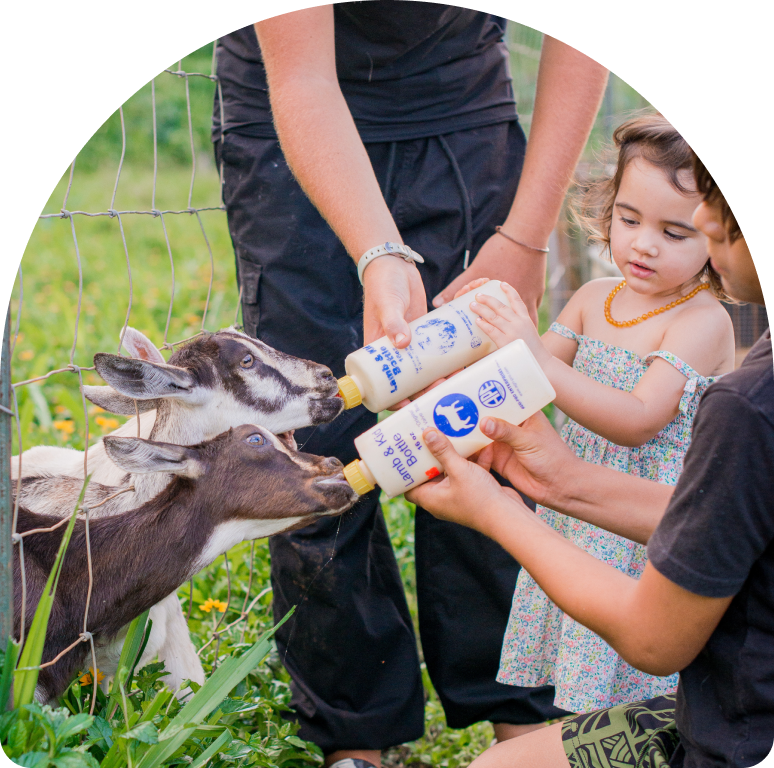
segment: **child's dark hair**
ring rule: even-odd
[[[611,227],[615,199],[618,193],[625,169],[633,159],[642,158],[664,172],[672,186],[682,194],[687,195],[700,191],[681,182],[681,171],[693,172],[695,155],[688,143],[661,114],[650,113],[632,118],[621,124],[613,133],[613,141],[617,156],[615,171],[612,176],[593,182],[586,188],[580,201],[575,207],[575,218],[588,233],[590,240],[609,248]],[[720,299],[726,299],[719,276],[708,260],[701,275],[702,280],[709,283],[712,293]]]
[[[723,194],[713,178],[698,156],[693,154],[693,171],[698,190],[707,204],[720,210],[722,219],[730,240],[732,244],[743,236],[741,230],[735,217]]]

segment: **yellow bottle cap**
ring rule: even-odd
[[[361,404],[362,400],[361,394],[357,385],[352,377],[346,375],[338,379],[339,395],[344,399],[345,409],[350,409]]]
[[[347,481],[350,485],[359,495],[363,495],[371,491],[375,488],[366,478],[361,469],[359,460],[355,460],[343,468],[344,475]]]

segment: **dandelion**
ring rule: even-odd
[[[79,682],[85,685],[91,685],[93,681],[93,672],[94,670],[93,667],[79,678]],[[96,675],[97,679],[97,684],[101,683],[105,676],[98,668]]]
[[[202,611],[209,613],[213,609],[214,609],[222,613],[227,609],[227,603],[219,600],[214,600],[208,597],[204,604],[199,605]]]
[[[100,428],[105,432],[115,429],[119,428],[119,423],[117,419],[108,417],[100,416],[95,417],[95,421]]]
[[[200,322],[200,316],[193,314],[187,314],[184,319],[186,323],[194,325]]]
[[[33,350],[28,349],[20,352],[19,357],[23,361],[27,361],[32,360],[35,354]]]
[[[65,414],[69,411],[68,410],[65,406],[61,405],[57,405],[56,407],[55,405],[55,413],[61,415]]]
[[[73,434],[75,430],[75,423],[71,420],[55,420],[52,422],[55,429],[63,433],[63,435],[68,436]]]
[[[105,409],[102,408],[96,405],[92,405],[88,410],[89,415],[94,415],[96,414],[105,412]]]

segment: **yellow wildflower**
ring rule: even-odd
[[[61,405],[57,405],[54,409],[56,413],[60,415],[64,414],[68,412],[68,410],[65,406]]]
[[[84,685],[88,685],[92,684],[93,680],[93,668],[89,668],[91,669],[85,673],[79,678],[79,682]],[[97,684],[101,683],[105,676],[98,668],[97,671]]]
[[[100,426],[103,431],[107,431],[119,428],[119,423],[117,419],[108,417],[100,416],[96,416],[95,421],[99,427]]]
[[[96,405],[92,405],[88,410],[88,414],[92,415],[105,412],[106,411],[102,408]]]
[[[209,613],[213,608],[222,613],[227,609],[227,603],[222,601],[214,600],[208,597],[204,604],[199,605],[202,611]]]
[[[20,352],[19,357],[21,360],[26,361],[32,360],[35,354],[33,350],[28,349]]]
[[[69,420],[54,420],[53,423],[54,428],[60,431],[65,435],[72,435],[75,430],[75,425],[73,421]]]
[[[200,316],[193,314],[187,314],[184,319],[187,324],[195,325],[201,322]]]

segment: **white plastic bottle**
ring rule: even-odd
[[[457,451],[464,457],[471,455],[492,441],[480,431],[480,421],[489,415],[518,425],[553,400],[556,394],[547,377],[524,341],[516,340],[454,376],[356,438],[355,445],[361,458],[345,466],[344,473],[351,486],[361,495],[379,485],[388,497],[392,498],[438,475],[441,467],[425,445],[421,434],[426,428],[435,427],[448,436]]]
[[[507,305],[508,300],[500,287],[500,281],[491,280],[477,289],[447,303],[409,324],[411,331],[411,342],[406,348],[399,350],[384,337],[348,355],[345,361],[346,376],[339,379],[339,390],[347,409],[363,404],[368,410],[377,413],[424,389],[434,381],[481,359],[496,349],[496,344],[477,327],[475,314],[469,308],[477,293],[489,294]]]

